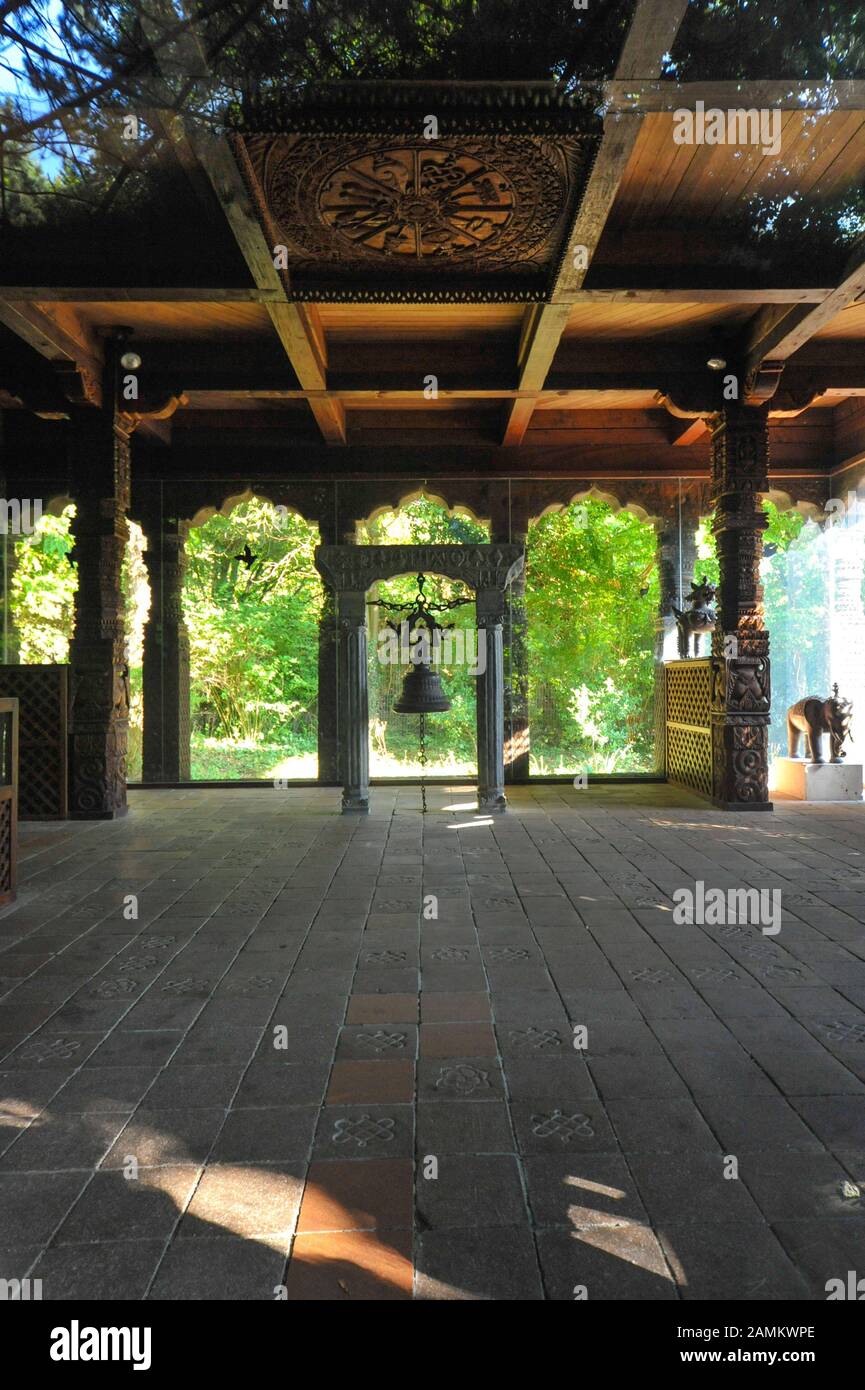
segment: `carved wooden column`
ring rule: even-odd
[[[761,494],[768,488],[768,432],[766,407],[729,406],[712,418],[712,500],[715,510],[713,526],[719,563],[718,622],[712,641],[712,723],[714,803],[728,810],[771,810],[768,798],[768,731],[770,720],[769,636],[765,628],[759,567],[762,551],[762,534],[768,523],[761,505]]]
[[[190,780],[190,663],[189,638],[183,615],[182,594],[186,562],[185,546],[189,526],[176,518],[160,515],[157,524],[146,526],[147,546],[144,557],[150,583],[151,603],[143,640],[143,781],[148,782],[182,782]]]
[[[479,634],[484,633],[486,664],[484,671],[477,677],[477,721],[478,810],[488,812],[505,812],[507,804],[504,789],[504,678],[503,643],[504,589],[477,589],[477,623]]]
[[[126,768],[129,704],[129,680],[120,574],[128,537],[127,509],[129,504],[130,450],[128,434],[106,413],[95,410],[74,413],[72,445],[76,510],[74,558],[78,569],[74,635],[70,647],[72,694],[70,765],[70,815],[82,819],[110,819],[126,813]]]
[[[530,756],[530,739],[528,697],[528,652],[525,568],[521,568],[505,592],[503,641],[504,645],[504,779],[506,783],[525,781],[529,778]],[[511,541],[525,548],[528,528],[527,504],[520,499],[512,499],[508,519],[508,535],[500,535],[494,526],[492,533],[492,542]]]
[[[366,591],[343,590],[338,595],[339,649],[339,694],[341,770],[343,784],[342,811],[365,813],[369,810],[368,698],[366,606]]]

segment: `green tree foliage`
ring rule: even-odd
[[[401,690],[408,666],[389,664],[379,659],[379,651],[386,653],[378,638],[388,618],[399,624],[400,616],[375,607],[375,599],[410,605],[416,590],[414,574],[375,585],[369,596],[369,674],[372,770],[382,775],[410,774],[418,768],[418,717],[393,713],[392,707]],[[445,505],[423,496],[402,506],[397,512],[388,511],[357,528],[359,544],[463,544],[489,541],[488,527],[462,515],[450,515]],[[437,667],[452,707],[450,711],[427,717],[428,764],[433,771],[469,772],[476,769],[475,680],[465,663]],[[448,602],[464,595],[466,604],[439,616],[439,621],[465,633],[475,634],[475,612],[473,591],[443,576],[429,576],[424,593],[435,602]]]
[[[264,776],[271,771],[266,762],[271,752],[313,752],[316,742],[318,624],[323,590],[312,558],[318,531],[298,516],[254,498],[235,507],[228,517],[218,515],[191,531],[187,547],[188,563],[183,599],[191,650],[193,728],[203,752],[202,738],[246,750],[261,749],[261,756],[232,762],[237,775]],[[230,773],[209,757],[197,770],[197,775],[224,776]]]
[[[200,778],[315,776],[317,718],[318,624],[324,594],[313,562],[316,528],[255,498],[191,531],[184,603],[192,650],[193,776]],[[541,518],[530,529],[527,548],[528,651],[532,765],[535,772],[634,772],[654,770],[654,665],[658,596],[654,528],[628,512],[615,513],[602,501],[590,499]],[[836,534],[768,501],[761,574],[772,652],[774,753],[783,749],[785,708],[805,694],[829,692],[830,577]],[[32,536],[7,539],[11,575],[6,658],[29,664],[68,661],[78,571],[71,562],[73,506],[59,516],[43,515]],[[418,720],[392,712],[406,669],[377,661],[377,633],[388,614],[370,605],[370,705],[373,766],[382,776],[417,772]],[[359,526],[359,544],[466,543],[488,540],[487,527],[424,496]],[[475,768],[475,681],[464,664],[440,671],[453,709],[428,719],[430,768],[443,773]],[[150,600],[139,528],[132,523],[122,578],[131,680],[130,776],[140,776],[142,634]],[[476,618],[471,593],[453,581],[430,575],[427,590],[437,602],[465,596],[467,603],[441,619],[473,632]],[[718,572],[710,517],[698,529],[698,573],[717,583]],[[376,586],[370,597],[408,604],[416,588],[412,574]]]
[[[375,79],[507,81],[552,80],[601,114],[603,81],[612,76],[634,9],[634,0],[593,0],[578,9],[574,0],[55,0],[10,0],[0,7],[0,60],[19,81],[4,120],[10,140],[33,140],[63,171],[54,180],[61,214],[76,198],[100,210],[131,196],[157,173],[161,131],[145,126],[142,142],[123,144],[119,116],[174,109],[191,121],[213,127],[269,94],[291,94],[317,83]],[[692,0],[663,72],[680,80],[749,78],[832,79],[860,76],[865,62],[865,6],[853,0],[721,0]]]
[[[13,653],[17,648],[17,660],[26,665],[64,663],[68,661],[69,646],[74,624],[74,604],[78,581],[76,568],[69,561],[73,540],[70,529],[75,507],[70,505],[58,516],[42,514],[31,536],[6,538],[13,564],[9,610],[9,659],[15,659]]]
[[[20,141],[0,138],[0,225],[11,222],[25,226],[32,226],[43,221],[45,214],[45,198],[51,193],[52,185],[35,155],[36,146],[26,140]],[[7,100],[0,103],[0,131],[14,119],[11,103]]]
[[[587,500],[541,518],[530,528],[527,546],[527,584],[529,687],[532,764],[536,771],[654,771],[654,637],[659,597],[654,529],[628,512],[614,513],[603,501]]]

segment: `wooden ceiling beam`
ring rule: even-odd
[[[107,302],[132,303],[203,303],[264,302],[268,299],[279,299],[279,292],[261,290],[256,287],[170,286],[120,287],[115,285],[95,286],[44,285],[40,286],[0,286],[0,299],[11,303],[30,302],[66,302],[80,304]]]
[[[622,80],[618,75],[604,85],[604,110],[612,112],[656,113],[695,108],[698,100],[708,109],[775,109],[831,115],[834,111],[865,111],[865,81],[858,79],[833,81],[811,80],[794,81],[753,79],[731,80],[710,80],[681,83],[657,80]]]
[[[779,305],[765,305],[750,323],[743,342],[744,377],[747,384],[767,362],[785,363],[808,344],[817,332],[828,325],[845,309],[865,297],[865,247],[861,243],[848,263],[840,281],[831,294],[816,305],[799,305],[789,308]]]
[[[534,306],[526,313],[518,357],[520,389],[538,390],[543,387],[571,311],[601,237],[645,117],[639,114],[613,114],[605,118],[603,136],[592,171],[567,234],[563,259],[547,303]],[[616,80],[627,81],[658,78],[664,56],[671,48],[688,6],[688,0],[639,0],[616,68]],[[518,400],[509,410],[502,443],[509,448],[521,444],[531,420],[532,408],[528,402]],[[577,247],[582,249],[579,257],[574,253]]]
[[[67,382],[59,381],[61,393],[66,394],[70,402],[79,398],[94,407],[102,403],[105,356],[102,342],[68,305],[48,307],[0,300],[0,321],[61,373],[67,371]],[[169,421],[143,417],[137,425],[138,433],[163,446],[171,441],[171,426]]]
[[[256,288],[268,292],[266,306],[276,333],[303,389],[318,391],[327,389],[324,341],[305,305],[289,301],[281,275],[274,263],[274,249],[268,242],[229,144],[224,137],[192,137],[182,117],[174,113],[163,120],[163,130],[175,148],[175,154],[195,192],[207,203],[211,200],[201,181],[205,179],[223,212]],[[208,71],[208,61],[199,35],[193,27],[182,32],[168,50],[159,47],[157,61],[166,76],[176,77],[177,73],[202,75]],[[325,442],[344,446],[346,439],[345,415],[339,402],[320,398],[309,403]],[[143,19],[144,30],[155,40],[159,38],[159,21],[171,24],[177,17],[165,0],[157,0],[156,8]]]
[[[96,286],[52,285],[29,286],[0,284],[0,299],[13,303],[67,302],[77,304],[113,302],[142,303],[206,303],[282,302],[284,289],[262,289],[257,286],[158,286],[124,287],[113,285]],[[574,291],[574,303],[661,303],[752,304],[757,306],[776,304],[820,303],[834,293],[834,287],[769,287],[761,288],[720,286],[715,288],[702,286],[692,288],[640,287],[581,288]]]
[[[98,377],[103,369],[103,355],[101,345],[80,320],[74,310],[67,308],[62,311],[47,309],[36,304],[0,300],[0,322],[47,360],[60,363],[74,361]]]
[[[673,447],[687,447],[699,441],[708,431],[708,426],[704,418],[698,418],[685,421],[671,417],[667,435]]]
[[[196,154],[207,175],[257,288],[269,292],[266,306],[275,330],[302,387],[309,391],[321,392],[327,389],[325,342],[313,306],[289,300],[280,273],[274,265],[274,250],[268,243],[231,150],[224,139],[210,139],[196,144]],[[343,445],[347,442],[344,412],[339,402],[325,397],[310,399],[310,406],[323,436],[329,444]]]
[[[467,359],[439,383],[438,399],[500,399],[535,406],[589,391],[661,391],[673,381],[704,382],[702,366],[711,344],[697,340],[663,346],[653,342],[650,352],[641,341],[629,340],[569,340],[561,349],[542,389],[530,389],[515,385],[506,369],[483,364],[482,353],[474,364]],[[227,362],[204,345],[193,355],[181,344],[143,344],[142,349],[147,386],[154,394],[180,386],[188,392],[258,395],[263,399],[307,399],[312,402],[355,398],[372,401],[425,400],[434,413],[435,401],[426,397],[422,378],[409,361],[400,367],[397,355],[383,356],[378,370],[372,362],[353,372],[329,371],[327,387],[304,387],[298,379],[285,383],[271,357],[240,354],[236,362]],[[865,340],[822,339],[809,344],[791,359],[782,384],[800,390],[812,380],[820,392],[852,391],[865,385]],[[700,412],[685,410],[686,419]]]

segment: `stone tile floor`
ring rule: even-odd
[[[477,818],[468,788],[436,788],[422,819],[417,788],[376,788],[370,818],[339,817],[334,790],[135,792],[122,822],[22,826],[20,900],[0,914],[0,1278],[42,1278],[44,1299],[569,1299],[582,1287],[590,1299],[825,1299],[825,1283],[865,1261],[865,976],[865,807],[779,805],[774,814],[724,815],[676,789],[652,785],[579,791],[551,786],[513,790],[507,817]],[[708,887],[780,889],[784,924],[775,937],[750,924],[675,925],[672,893],[700,880]]]

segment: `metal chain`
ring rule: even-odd
[[[425,780],[426,756],[426,716],[424,712],[420,712],[419,717],[420,752],[421,778],[421,790],[422,812],[423,815],[427,814],[426,785]]]

